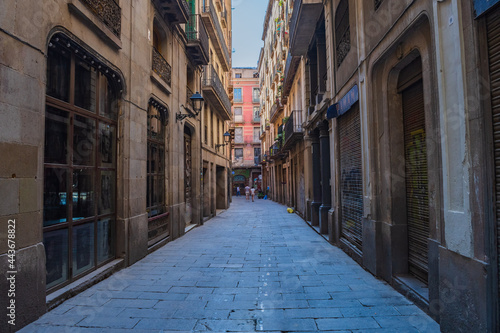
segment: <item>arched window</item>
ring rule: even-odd
[[[45,123],[43,229],[44,242],[46,254],[47,289],[56,289],[108,262],[115,257],[115,233],[116,153],[117,123],[121,85],[118,74],[87,50],[62,33],[56,33],[51,40],[48,49]]]
[[[351,47],[350,38],[349,11],[349,0],[341,0],[337,8],[335,15],[335,30],[337,61],[337,67],[339,67],[347,55]]]

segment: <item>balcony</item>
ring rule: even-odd
[[[290,51],[293,56],[299,56],[306,55],[309,47],[309,44],[314,34],[317,23],[323,9],[323,0],[296,0],[293,7],[293,12],[290,24]]]
[[[294,110],[291,114],[286,122],[284,126],[284,136],[285,136],[283,149],[288,150],[293,147],[295,143],[299,141],[303,138],[302,117],[302,110]]]
[[[260,160],[260,164],[265,164],[267,161],[268,154],[267,156],[268,151],[267,153],[266,151],[266,154],[261,154]]]
[[[97,16],[111,31],[116,37],[120,38],[121,30],[121,9],[116,0],[111,0],[98,1],[86,0],[81,0],[81,2]]]
[[[283,149],[282,148],[281,141],[279,141],[277,142],[271,146],[270,150],[270,154],[269,159],[270,159],[274,160],[283,158],[286,155]]]
[[[189,20],[189,12],[190,14],[189,6],[186,0],[152,0],[155,6],[164,20],[172,24],[186,24]]]
[[[154,47],[153,48],[152,69],[170,88],[171,84],[171,66],[163,57],[158,50]]]
[[[225,5],[223,9],[220,13],[221,17],[221,23],[223,27],[223,28],[227,28],[227,11],[225,7]]]
[[[274,122],[283,109],[283,105],[281,103],[279,99],[277,99],[273,105],[270,112],[270,121],[273,122]]]
[[[290,55],[292,53],[288,53],[285,69],[283,87],[283,95],[281,96],[286,97],[290,92],[291,88],[293,84],[294,78],[300,63],[300,57]]]
[[[260,141],[264,141],[264,140],[266,136],[266,131],[264,126],[261,127],[261,131],[260,138],[259,136]]]
[[[211,65],[207,65],[204,69],[203,77],[202,82],[202,87],[203,95],[206,100],[210,101],[212,105],[216,108],[220,115],[223,120],[232,120],[231,111],[231,102],[228,96],[222,83],[219,78],[217,73]]]
[[[216,11],[216,9],[211,0],[210,0],[207,5],[203,7],[203,11],[201,15],[202,19],[205,24],[207,28],[208,33],[212,41],[216,52],[218,56],[221,61],[224,71],[231,71],[230,62],[230,56],[224,35],[222,31]]]
[[[185,29],[187,37],[187,50],[191,57],[195,65],[207,65],[209,62],[209,44],[208,35],[204,25],[199,15],[191,15]]]

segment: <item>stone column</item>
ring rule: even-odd
[[[328,127],[323,125],[320,130],[320,149],[321,159],[320,163],[321,167],[322,200],[322,204],[319,209],[319,216],[320,232],[323,234],[328,234],[328,212],[331,208],[331,191],[330,180],[331,176],[330,167],[330,149]]]
[[[321,206],[322,202],[321,174],[321,168],[320,143],[317,136],[313,136],[311,144],[312,148],[312,162],[313,184],[313,201],[311,205],[311,222],[313,226],[319,226],[319,207]]]

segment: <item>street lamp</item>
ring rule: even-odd
[[[190,99],[194,113],[194,115],[190,109],[189,109],[183,105],[180,106],[190,113],[184,114],[180,112],[176,114],[176,121],[180,120],[181,121],[188,117],[190,118],[194,118],[199,115],[200,112],[203,106],[204,100],[203,96],[198,92],[195,92],[190,98]]]
[[[220,146],[221,147],[229,144],[231,138],[231,134],[227,131],[223,134],[224,140],[225,142],[222,144],[217,144],[215,145],[215,149],[218,150]]]

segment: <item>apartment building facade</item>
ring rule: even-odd
[[[269,122],[262,144],[269,158],[264,168],[276,190],[272,198],[287,205],[294,205],[299,213],[332,243],[340,247],[373,274],[386,280],[435,318],[445,332],[498,331],[499,250],[496,176],[496,122],[499,50],[498,46],[499,4],[495,1],[362,0],[296,1],[270,1],[264,29],[264,47],[260,61],[262,98],[266,100],[268,91],[274,92],[274,74],[266,76],[266,65],[274,63],[274,37],[284,27],[284,41],[288,37],[288,51],[282,80],[281,97],[263,105],[263,113]],[[279,139],[280,114],[291,117],[294,110],[302,115],[299,139],[288,145]],[[304,185],[304,197],[293,196]],[[293,161],[294,153],[301,150],[296,165]]]
[[[227,89],[231,59],[222,47],[231,48],[231,1],[167,0],[146,1],[139,4],[126,0],[115,1],[60,0],[34,2],[4,1],[0,15],[1,29],[0,80],[4,88],[0,93],[0,152],[1,156],[0,189],[3,198],[0,210],[1,224],[16,223],[14,267],[17,271],[16,310],[16,330],[34,320],[66,298],[86,288],[89,284],[137,261],[167,242],[181,236],[193,226],[202,224],[207,210],[228,206],[229,150],[215,151],[208,146],[227,130],[231,112]],[[9,244],[2,242],[0,253],[2,266],[9,262]],[[4,278],[0,284],[2,292],[7,296],[8,282]],[[0,326],[7,327],[8,316],[2,316]],[[0,305],[5,309],[9,298],[1,297]],[[202,95],[205,106],[199,104]],[[222,26],[220,35],[217,24]]]
[[[233,102],[233,120],[234,134],[232,158],[232,194],[236,196],[236,188],[239,186],[242,194],[245,186],[255,187],[262,190],[261,157],[260,132],[261,132],[260,121],[260,99],[259,74],[256,68],[232,68]]]

